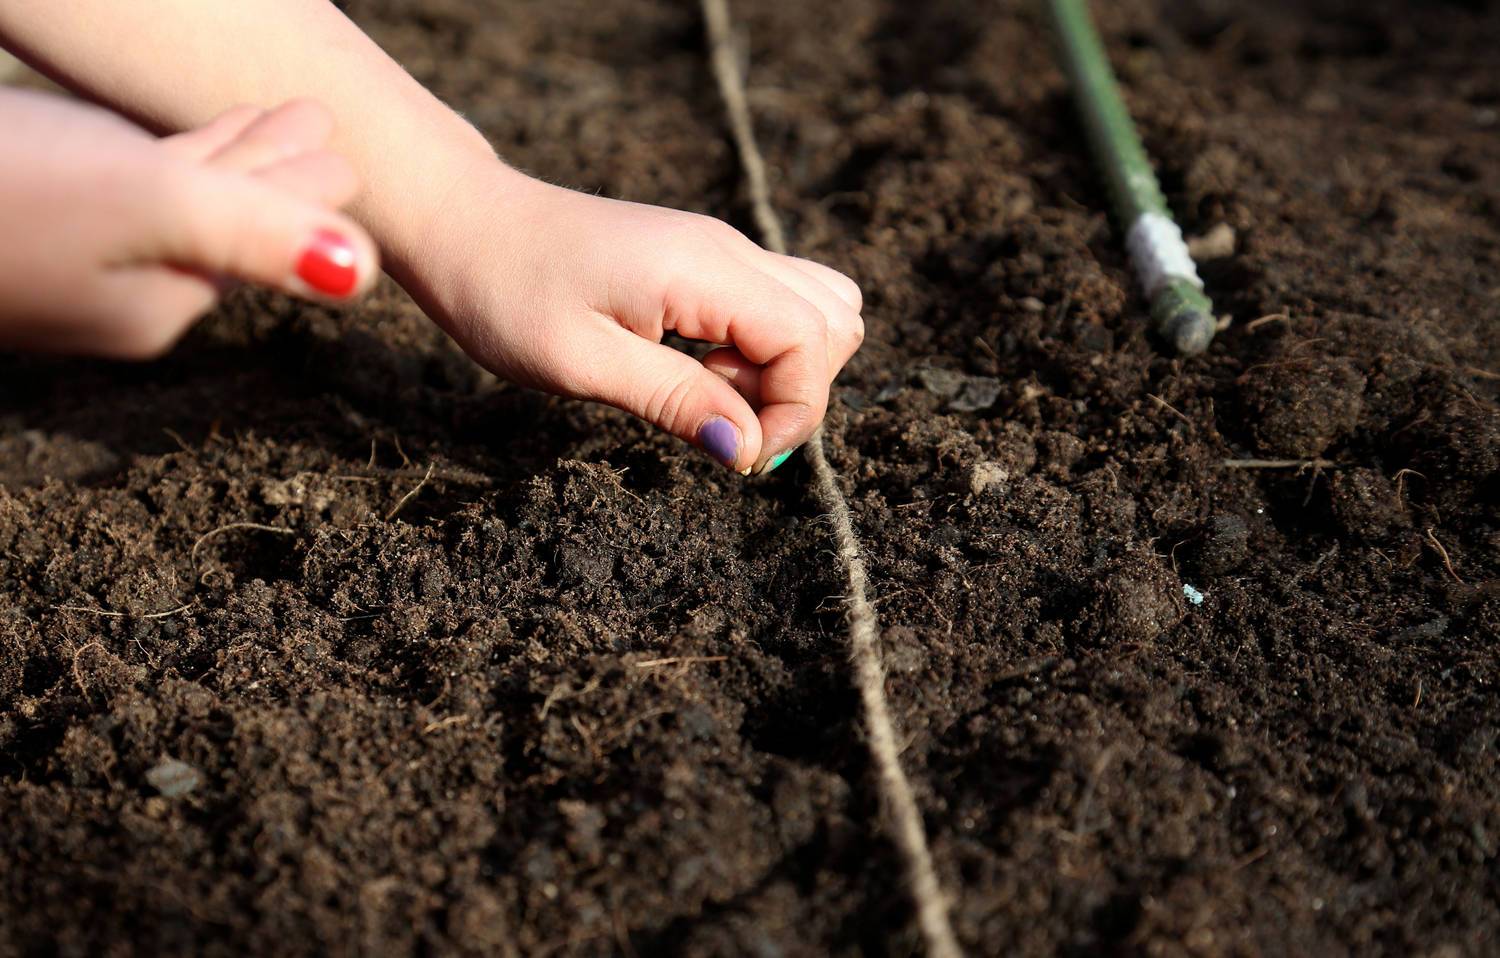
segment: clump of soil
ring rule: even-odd
[[[1258,450],[1271,457],[1316,458],[1332,445],[1346,439],[1358,425],[1363,408],[1364,378],[1348,360],[1301,361],[1281,355],[1245,373],[1242,389],[1244,422],[1248,422]]]
[[[866,290],[869,342],[838,383],[828,439],[872,567],[894,711],[959,936],[974,953],[1487,953],[1500,933],[1500,702],[1500,355],[1494,325],[1500,270],[1500,19],[1485,5],[1328,1],[1237,9],[1198,0],[1096,5],[1134,110],[1189,235],[1231,227],[1235,251],[1203,265],[1211,294],[1233,321],[1203,358],[1158,354],[1039,24],[1026,5],[741,2],[758,124],[800,252],[850,271]],[[347,314],[242,292],[169,359],[144,367],[0,357],[0,952],[749,953],[911,952],[919,940],[867,766],[840,628],[844,582],[799,464],[749,483],[618,413],[527,394],[479,374],[403,297],[389,288]],[[692,3],[359,1],[347,10],[521,166],[591,190],[746,219]],[[1282,468],[1226,468],[1244,459],[1304,460]]]

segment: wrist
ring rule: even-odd
[[[482,150],[471,150],[447,163],[435,189],[403,218],[403,240],[387,252],[387,270],[432,318],[445,325],[449,317],[465,312],[465,304],[481,291],[472,289],[476,277],[483,276],[491,283],[500,238],[523,234],[523,210],[532,197],[548,186],[503,162],[485,143]]]

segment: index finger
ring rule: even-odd
[[[715,264],[689,273],[690,280],[668,292],[665,326],[686,337],[734,346],[746,359],[762,367],[759,379],[761,406],[757,413],[764,439],[755,468],[804,443],[821,422],[827,408],[830,376],[828,370],[827,319],[818,308],[770,274],[723,256]]]

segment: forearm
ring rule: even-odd
[[[382,245],[388,267],[404,284],[422,286],[433,280],[417,275],[431,228],[456,185],[480,165],[502,170],[481,135],[427,91],[327,0],[261,0],[227,3],[180,0],[122,3],[117,0],[8,0],[0,5],[0,39],[53,78],[164,133],[197,126],[231,106],[243,103],[265,106],[300,97],[316,98],[333,112],[339,125],[332,147],[354,164],[364,187],[350,209]]]

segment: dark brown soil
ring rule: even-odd
[[[960,938],[975,953],[1482,955],[1500,950],[1500,115],[1500,17],[1491,3],[1146,1],[1097,5],[1134,109],[1189,234],[1231,225],[1237,249],[1203,269],[1230,326],[1206,357],[1180,362],[1155,351],[1037,19],[1026,4],[737,1],[753,64],[752,102],[799,250],[852,272],[867,290],[870,341],[840,382],[829,436],[874,570],[894,708]],[[0,358],[0,954],[464,953],[908,954],[920,946],[869,774],[840,628],[843,581],[799,464],[749,484],[622,415],[504,388],[476,372],[400,295],[390,291],[347,315],[241,294],[168,360],[144,367]],[[559,182],[745,220],[743,197],[688,0],[366,1],[349,12],[523,166]],[[1308,468],[1227,468],[1242,459],[1320,459]]]

